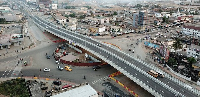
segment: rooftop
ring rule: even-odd
[[[51,96],[54,97],[98,97],[98,95],[96,91],[88,84],[86,83],[85,85],[75,88],[65,92],[55,95]]]

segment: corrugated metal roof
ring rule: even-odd
[[[76,88],[62,93],[56,95],[50,96],[53,97],[98,97],[98,95],[96,91],[88,84],[89,85],[84,85]]]

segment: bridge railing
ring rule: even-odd
[[[177,83],[181,86],[194,93],[198,95],[199,97],[200,95],[200,91],[198,89],[194,88],[189,88],[192,87],[182,81],[174,77],[163,71],[154,65],[152,64],[148,64],[142,60],[138,58],[136,58],[132,56],[131,55],[121,51],[122,50],[119,50],[115,48],[112,49],[116,49],[114,50],[118,51],[124,54],[125,55],[126,55],[137,61],[141,63],[147,67],[152,69],[153,70],[163,73],[165,76],[167,78],[173,81],[173,82]]]

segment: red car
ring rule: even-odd
[[[62,89],[72,87],[72,85],[64,85],[62,88]]]

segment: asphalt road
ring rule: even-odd
[[[95,41],[88,37],[86,38],[81,35],[76,33],[72,33],[71,31],[67,31],[63,29],[59,28],[54,25],[42,20],[39,19],[41,18],[35,17],[38,19],[33,19],[39,24],[49,30],[55,33],[57,33],[68,38],[69,39],[86,46],[87,47],[94,51],[95,51],[106,58],[108,56],[107,60],[111,60],[118,66],[129,72],[131,74],[135,76],[142,81],[147,84],[151,87],[155,89],[157,91],[164,96],[169,97],[175,96],[177,94],[174,94],[167,89],[164,88],[164,87],[157,83],[140,73],[136,70],[135,70],[130,66],[121,61],[114,57],[109,57],[113,55],[111,55],[106,53],[100,49],[101,48],[103,48],[112,53],[113,53],[129,62],[137,66],[145,71],[149,71],[150,69],[142,64],[120,52],[105,45],[103,45],[99,48],[99,47],[91,45],[88,42],[95,44],[99,44],[99,42]],[[158,79],[161,81],[178,91],[183,94],[187,97],[195,97],[198,95],[196,95],[191,92],[187,90],[181,86],[166,78],[162,78],[164,79]],[[81,38],[79,39],[74,37],[72,37],[74,36],[78,37]],[[69,33],[70,35],[68,35],[65,33]],[[86,41],[80,40],[81,39],[83,39]],[[74,35],[72,36],[69,36],[71,35]],[[136,74],[138,75],[135,75]]]

